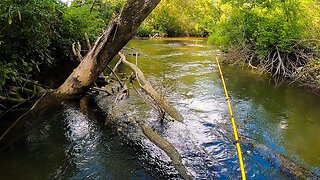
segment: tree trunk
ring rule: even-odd
[[[97,40],[92,48],[84,58],[82,62],[79,65],[67,79],[56,91],[57,95],[62,95],[75,96],[83,93],[88,90],[88,89],[98,77],[108,64],[113,58],[128,42],[135,34],[138,28],[143,21],[152,11],[156,7],[160,0],[128,0],[120,15],[110,22],[109,26]]]

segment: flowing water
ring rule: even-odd
[[[228,110],[218,71],[213,59],[220,52],[206,43],[206,39],[192,38],[173,39],[132,40],[126,47],[139,52],[138,65],[151,83],[181,112],[185,119],[183,123],[168,121],[161,123],[157,121],[157,113],[140,99],[133,91],[130,97],[114,106],[114,117],[105,125],[106,117],[113,100],[103,94],[90,96],[89,104],[79,101],[66,102],[56,99],[46,100],[48,105],[33,113],[16,127],[0,146],[0,179],[174,179],[179,177],[166,154],[145,138],[132,121],[143,120],[176,147],[188,171],[197,179],[233,179],[240,178],[239,167]],[[241,143],[248,179],[290,179],[301,171],[309,171],[314,177],[320,175],[320,97],[300,88],[275,84],[266,77],[240,67],[222,66],[223,69],[241,138]],[[131,55],[128,59],[134,62],[135,57]],[[122,71],[128,71],[123,66]]]

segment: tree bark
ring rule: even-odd
[[[76,96],[83,93],[87,91],[93,83],[99,76],[113,58],[128,42],[135,34],[138,28],[143,21],[152,11],[156,7],[160,0],[128,0],[121,13],[115,19],[111,21],[107,29],[103,33],[96,41],[94,45],[79,65],[61,86],[56,90],[56,94],[60,95],[71,96]]]

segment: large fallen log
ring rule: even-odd
[[[184,119],[182,115],[167,101],[164,97],[156,92],[151,85],[147,80],[144,75],[143,73],[135,64],[128,62],[123,54],[119,52],[120,53],[118,53],[121,59],[121,62],[129,67],[136,73],[136,77],[138,82],[143,90],[156,102],[159,106],[173,118],[178,121],[182,121]]]
[[[56,94],[69,97],[73,97],[82,94],[87,91],[98,78],[99,76],[104,70],[108,64],[113,58],[128,42],[131,38],[135,35],[138,28],[143,21],[151,12],[157,5],[161,0],[128,0],[121,13],[115,19],[111,21],[108,27],[96,41],[91,49],[84,58],[79,65],[61,86],[56,90]]]

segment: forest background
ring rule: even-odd
[[[320,2],[315,0],[193,0],[162,0],[158,6],[142,24],[138,30],[136,37],[168,37],[187,36],[208,37],[209,42],[225,52],[229,62],[245,64],[271,74],[276,77],[286,77],[318,90],[320,82],[320,61],[319,57],[320,39]],[[7,89],[12,85],[20,86],[27,79],[36,79],[40,76],[44,76],[55,67],[62,63],[68,62],[74,58],[71,47],[72,44],[78,41],[84,48],[86,41],[84,34],[87,33],[91,43],[95,40],[112,19],[120,12],[126,0],[74,0],[69,7],[66,3],[55,0],[1,0],[0,5],[0,96],[9,96]]]

